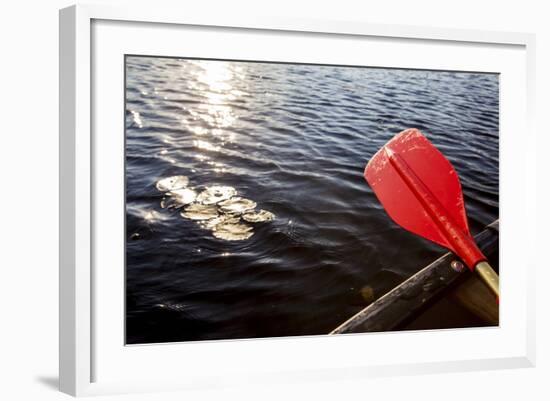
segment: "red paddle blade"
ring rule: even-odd
[[[457,174],[450,162],[431,143],[418,129],[407,129],[397,135],[375,154],[366,167],[364,176],[389,215],[397,224],[414,233],[438,244],[456,253],[472,270],[479,261],[487,260],[477,247],[469,231],[460,182]]]

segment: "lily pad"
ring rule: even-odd
[[[197,196],[196,191],[188,188],[183,188],[168,192],[167,195],[171,197],[176,205],[184,206],[190,204],[194,202]]]
[[[246,212],[242,217],[245,221],[254,223],[261,222],[271,221],[274,220],[275,216],[274,214],[268,211],[261,209],[263,210]]]
[[[218,215],[217,207],[214,205],[204,205],[195,203],[188,206],[181,212],[181,216],[188,219],[195,220],[199,221],[212,219],[217,217]]]
[[[229,199],[237,194],[235,188],[228,186],[212,186],[207,188],[199,194],[196,200],[201,203],[205,205],[212,205]]]
[[[245,224],[239,223],[226,222],[216,225],[212,233],[216,238],[232,241],[245,240],[251,237],[254,233],[252,227]]]
[[[240,219],[241,218],[237,217],[227,214],[223,214],[218,216],[203,223],[202,226],[207,229],[214,230],[218,224],[232,223],[231,224],[239,223]]]
[[[175,176],[164,178],[156,182],[156,187],[159,191],[164,192],[172,191],[183,188],[187,187],[189,181],[188,177],[181,175]]]
[[[257,204],[253,201],[249,199],[239,197],[235,197],[219,203],[220,209],[223,213],[241,214],[246,212],[255,208]]]

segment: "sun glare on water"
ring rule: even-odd
[[[192,143],[198,152],[197,159],[206,161],[206,157],[201,157],[205,152],[209,153],[222,151],[227,143],[233,143],[237,137],[231,128],[238,117],[235,113],[233,102],[246,94],[236,87],[243,76],[242,68],[231,63],[216,61],[196,60],[191,62],[194,67],[192,77],[187,84],[188,88],[201,94],[202,99],[200,103],[189,108],[188,112],[190,117],[183,122],[187,131],[193,135]],[[215,173],[222,173],[227,170],[221,167],[210,160],[209,167],[214,167]]]

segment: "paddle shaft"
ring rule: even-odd
[[[479,276],[482,280],[493,293],[497,298],[498,301],[499,297],[499,277],[496,273],[486,261],[478,263],[475,267],[475,271]]]

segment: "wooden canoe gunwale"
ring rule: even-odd
[[[456,271],[450,267],[452,262],[457,260],[456,255],[448,252],[363,309],[328,334],[334,334],[387,331],[395,330],[402,323],[421,311],[424,307],[444,291],[448,289],[471,272],[466,267],[461,271]],[[481,250],[487,253],[498,247],[499,235],[498,236],[499,222],[496,220],[475,236],[475,240]]]

